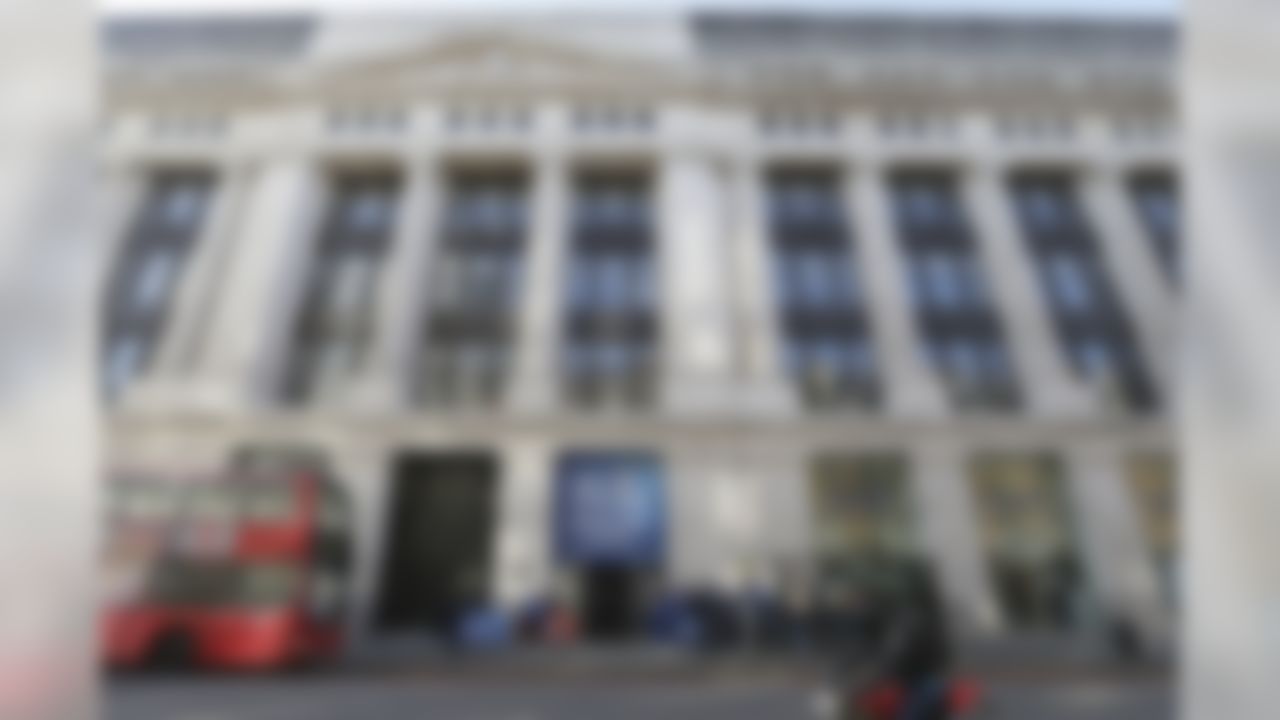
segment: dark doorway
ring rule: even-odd
[[[383,629],[424,629],[448,633],[463,609],[488,597],[489,586],[496,464],[491,456],[479,453],[458,454],[410,454],[402,456],[396,464],[389,516],[390,523],[381,586],[378,625]]]
[[[635,569],[615,564],[602,564],[586,568],[583,573],[583,588],[585,629],[591,638],[608,641],[624,639],[633,634],[637,625],[641,587],[639,574]]]

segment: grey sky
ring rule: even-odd
[[[579,8],[598,9],[721,8],[859,10],[897,10],[917,12],[952,11],[1010,12],[1024,14],[1085,14],[1167,16],[1179,11],[1181,0],[744,0],[99,0],[100,6],[109,11],[150,10],[182,11],[237,10],[317,10],[364,11],[377,9],[450,10],[518,9],[523,10]]]

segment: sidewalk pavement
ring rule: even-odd
[[[651,644],[571,646],[562,648],[520,647],[488,652],[458,652],[423,639],[372,640],[352,652],[339,667],[353,672],[462,681],[614,681],[679,683],[820,682],[828,672],[819,658],[806,653],[732,651],[715,653],[701,653],[669,646]],[[1080,657],[1041,657],[1032,659],[1016,654],[972,653],[963,655],[957,664],[958,671],[990,682],[1001,681],[1036,683],[1168,683],[1172,677],[1168,662],[1120,663]]]

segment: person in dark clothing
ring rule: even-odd
[[[887,677],[899,683],[906,695],[899,720],[944,720],[948,717],[947,688],[951,657],[951,651],[945,615],[932,575],[925,568],[915,568],[909,572],[903,599],[894,608],[883,644],[883,668]]]

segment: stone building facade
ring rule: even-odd
[[[351,494],[357,552],[350,620],[361,638],[413,624],[414,611],[388,597],[445,592],[459,582],[508,607],[558,591],[610,622],[665,588],[766,586],[786,595],[862,555],[923,557],[933,565],[959,629],[973,637],[1096,637],[1117,614],[1139,619],[1152,639],[1168,638],[1176,563],[1170,421],[1178,272],[1175,32],[1161,23],[860,16],[544,16],[524,17],[112,18],[105,24],[104,235],[114,260],[104,305],[103,373],[113,472],[187,473],[220,465],[239,446],[278,443],[322,448]],[[405,527],[440,527],[439,543],[466,538],[466,568],[405,556]],[[442,478],[467,478],[452,502],[421,489]],[[436,567],[457,580],[394,580],[414,567]]]

